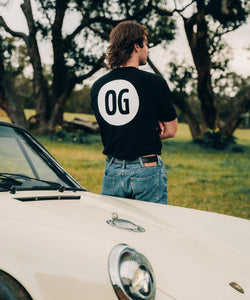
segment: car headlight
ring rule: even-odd
[[[155,297],[156,285],[153,270],[151,265],[146,257],[132,248],[124,244],[119,244],[112,249],[109,260],[109,272],[111,281],[114,289],[119,299],[153,300]]]

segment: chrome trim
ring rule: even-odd
[[[123,219],[119,219],[118,214],[114,212],[112,214],[112,218],[111,220],[107,220],[106,223],[119,229],[122,229],[135,232],[139,232],[140,233],[145,232],[145,228],[142,227],[128,220]]]
[[[229,285],[237,291],[243,294],[244,294],[244,290],[243,289],[240,285],[235,282],[230,282]]]
[[[124,255],[133,254],[137,254],[138,262],[141,266],[146,266],[147,270],[149,270],[151,274],[151,281],[152,287],[151,291],[149,295],[145,296],[142,295],[140,298],[142,300],[155,300],[156,286],[156,284],[153,270],[147,258],[140,253],[139,253],[134,249],[125,244],[117,244],[112,250],[110,254],[109,261],[109,274],[112,285],[115,292],[119,300],[133,300],[127,293],[123,285],[120,275],[120,270],[121,260],[123,256]]]

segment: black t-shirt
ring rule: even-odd
[[[173,121],[176,117],[176,112],[172,104],[170,90],[165,80],[160,76],[132,67],[126,67],[113,70],[96,81],[93,85],[91,91],[91,105],[94,111],[99,126],[104,147],[103,154],[122,159],[134,159],[140,156],[151,154],[161,154],[162,144],[157,132],[158,120],[165,122]]]

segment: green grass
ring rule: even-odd
[[[217,212],[246,218],[250,219],[250,202],[249,161],[249,147],[246,147],[244,153],[220,152],[208,150],[200,149],[199,146],[188,142],[174,142],[164,143],[164,148],[162,158],[167,164],[167,169],[168,175],[170,204],[195,208],[203,210]]]
[[[178,135],[173,139],[164,141],[163,144],[162,158],[166,165],[168,177],[169,199],[169,204],[215,212],[222,213],[243,218],[250,219],[250,182],[249,178],[250,160],[250,130],[244,130],[240,129],[236,131],[235,136],[238,137],[237,142],[243,149],[244,153],[237,153],[229,151],[220,151],[202,148],[198,145],[192,142],[187,124],[179,124]],[[51,141],[47,138],[42,137],[38,138],[72,176],[77,179],[84,187],[93,192],[100,193],[104,168],[104,157],[102,153],[102,144],[99,135],[93,135],[89,137],[89,143],[83,144],[63,143]]]
[[[228,151],[220,151],[202,148],[192,142],[188,128],[185,124],[180,124],[176,139],[164,141],[162,158],[166,164],[168,176],[169,196],[169,204],[216,212],[250,219],[250,178],[249,174],[250,166],[250,130],[238,129],[235,133],[237,140],[237,144],[243,148],[244,152],[239,153]]]
[[[247,130],[241,129],[236,130],[237,144],[243,148],[243,153],[205,149],[192,142],[189,130],[187,124],[179,124],[177,136],[173,139],[163,141],[162,159],[165,162],[168,176],[169,204],[215,212],[250,219],[250,129]],[[102,153],[102,143],[99,135],[89,135],[87,144],[59,143],[61,142],[51,141],[49,137],[37,137],[66,170],[84,187],[93,192],[100,193],[104,168],[104,157]],[[76,115],[74,114],[66,114],[65,116],[68,120],[72,120]],[[89,118],[93,121],[93,116],[84,116]]]

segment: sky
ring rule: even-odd
[[[250,50],[246,50],[250,47],[250,18],[249,16],[247,24],[242,25],[241,27],[230,33],[224,35],[225,40],[227,41],[232,48],[233,54],[233,58],[230,62],[230,66],[231,70],[245,77],[250,76]],[[162,73],[166,72],[167,64],[173,57],[173,55],[177,55],[180,62],[184,59],[192,64],[193,64],[188,44],[184,32],[183,26],[180,21],[179,29],[177,33],[176,40],[169,44],[166,50],[159,46],[150,49],[150,57],[153,62],[159,69]],[[10,0],[10,5],[6,8],[0,8],[0,13],[4,18],[6,22],[13,30],[22,31],[27,31],[27,29],[22,12],[20,8],[20,4],[23,0]],[[42,58],[45,63],[49,63],[50,62],[49,48],[44,45],[41,49]],[[72,23],[73,19],[68,21]],[[144,69],[148,69],[147,65]],[[174,50],[175,54],[172,54]]]

